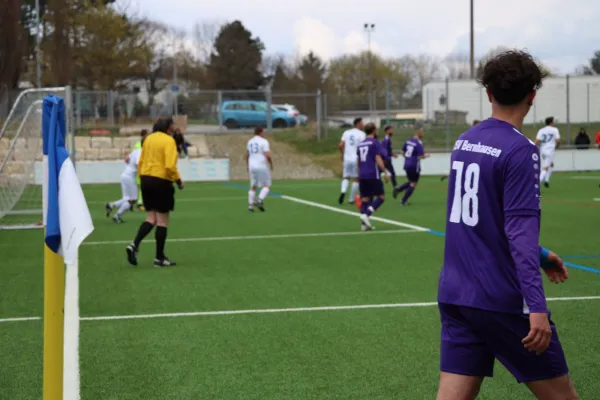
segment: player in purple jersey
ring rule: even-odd
[[[385,182],[389,182],[389,173],[386,169],[384,163],[383,158],[385,151],[377,139],[377,132],[376,127],[373,123],[369,123],[365,127],[366,138],[357,146],[358,164],[359,188],[361,200],[361,229],[365,231],[373,229],[370,219],[370,217],[384,202],[384,186],[381,180],[381,172],[385,172]]]
[[[530,55],[520,51],[507,51],[488,61],[484,66],[480,82],[485,87],[492,106],[492,117],[463,133],[456,142],[451,157],[451,173],[449,179],[444,261],[439,280],[438,303],[441,320],[440,382],[437,400],[470,400],[476,398],[484,378],[492,376],[495,358],[501,362],[519,382],[525,383],[538,400],[577,399],[554,323],[550,320],[540,270],[541,266],[552,282],[563,282],[568,276],[563,264],[553,253],[549,264],[540,260],[549,257],[549,251],[539,247],[540,215],[539,152],[535,144],[520,132],[525,118],[542,83],[542,73]]]
[[[420,174],[421,170],[419,161],[430,156],[424,152],[422,140],[424,134],[422,128],[418,127],[413,137],[403,144],[402,153],[405,159],[404,168],[408,181],[399,187],[395,187],[393,193],[393,197],[396,198],[398,194],[406,191],[402,199],[401,204],[406,205],[408,200],[413,193],[420,178]]]
[[[385,151],[385,154],[383,158],[385,166],[390,175],[391,182],[394,188],[397,188],[397,183],[395,170],[393,164],[393,158],[397,158],[399,156],[393,152],[392,140],[391,140],[394,134],[393,127],[389,125],[384,128],[385,135],[381,142],[381,144]]]

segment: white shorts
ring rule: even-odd
[[[548,168],[553,167],[553,162],[555,153],[553,152],[548,152],[544,153],[540,153],[541,159],[541,168],[544,169]]]
[[[358,177],[358,173],[357,162],[353,161],[344,161],[343,166],[343,178],[356,178]]]
[[[136,179],[134,176],[126,175],[121,175],[122,199],[128,201],[133,201],[137,200],[138,194],[138,188],[136,183]]]
[[[250,169],[250,183],[252,187],[260,187],[271,186],[271,177],[270,170],[266,168],[259,168],[257,169]]]

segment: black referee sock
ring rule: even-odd
[[[154,225],[149,222],[145,221],[140,225],[138,232],[134,241],[135,248],[139,248],[140,245],[142,241],[152,230],[154,226]]]
[[[167,227],[157,226],[155,233],[156,245],[156,259],[161,260],[165,259],[164,251],[167,235]]]

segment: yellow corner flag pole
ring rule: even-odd
[[[44,243],[44,339],[43,362],[43,400],[63,400],[63,367],[64,345],[64,306],[65,284],[64,262],[62,257],[51,250],[48,246]]]

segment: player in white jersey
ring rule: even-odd
[[[546,126],[539,130],[536,137],[535,143],[540,146],[541,168],[542,170],[540,174],[540,183],[543,183],[546,188],[549,188],[550,177],[554,166],[553,162],[556,149],[561,139],[560,136],[559,131],[554,125],[554,117],[549,117],[545,119]]]
[[[113,210],[116,208],[117,212],[112,218],[115,223],[122,223],[123,221],[121,217],[125,212],[131,209],[132,210],[138,198],[138,189],[136,181],[138,173],[138,165],[142,150],[141,147],[133,150],[125,159],[126,166],[125,169],[121,175],[121,182],[122,198],[119,200],[105,204],[106,214],[107,218],[111,216]]]
[[[253,138],[248,141],[247,146],[247,150],[245,154],[245,159],[250,177],[250,188],[248,196],[248,211],[253,212],[256,205],[263,213],[265,210],[263,202],[270,190],[271,184],[271,176],[270,172],[273,168],[273,164],[270,152],[270,146],[268,140],[264,138],[264,129],[261,127],[257,127]],[[260,187],[262,188],[256,201],[255,202],[256,190]]]
[[[338,201],[340,205],[343,204],[346,193],[351,179],[353,179],[349,203],[353,204],[359,188],[358,181],[358,169],[357,164],[358,160],[357,149],[358,144],[366,138],[362,118],[356,118],[354,121],[354,128],[345,131],[338,146],[342,156],[343,162],[343,178],[341,186],[341,192]]]

